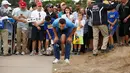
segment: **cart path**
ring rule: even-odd
[[[6,57],[0,56],[0,73],[52,73],[52,68],[53,64],[52,66],[53,57],[51,56],[31,56],[27,55],[23,56],[18,56],[14,55],[12,56],[8,56]]]

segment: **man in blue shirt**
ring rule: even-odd
[[[59,46],[61,44],[65,44],[65,62],[68,63],[69,63],[70,53],[71,48],[72,36],[75,32],[76,30],[76,25],[75,27],[74,23],[72,23],[69,19],[65,18],[67,19],[60,18],[56,19],[53,23],[53,29],[55,37],[54,42],[54,50],[55,60],[53,62],[54,64],[59,62],[60,57],[60,53]]]

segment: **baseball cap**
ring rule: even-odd
[[[42,6],[42,2],[37,2],[37,6]]]
[[[19,6],[22,8],[25,8],[27,6],[26,2],[22,1],[23,2],[19,2]]]
[[[1,5],[6,5],[6,4],[10,5],[12,4],[7,1],[8,0],[3,0],[5,1],[2,1]]]
[[[47,4],[47,7],[53,7],[53,4]]]

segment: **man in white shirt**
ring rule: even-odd
[[[39,2],[37,4],[37,10],[33,11],[31,14],[31,18],[36,18],[37,21],[36,22],[33,22],[32,33],[33,33],[31,37],[32,41],[32,51],[30,55],[33,56],[31,55],[35,55],[36,51],[35,49],[36,47],[36,41],[38,41],[38,52],[39,50],[38,55],[42,55],[41,50],[41,43],[43,40],[44,36],[43,32],[44,34],[44,26],[43,25],[46,14],[43,10],[42,12],[42,4],[43,3]],[[38,19],[39,20],[37,20],[37,19]]]

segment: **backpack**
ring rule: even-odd
[[[92,15],[92,21],[93,25],[97,24],[99,24],[97,25],[102,24],[101,17],[101,12],[99,12],[103,9],[98,6],[100,5],[93,5],[92,8],[92,13],[91,11]]]

